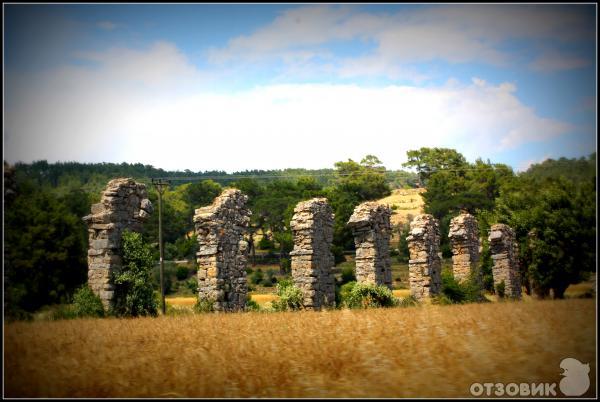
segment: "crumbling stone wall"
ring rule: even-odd
[[[356,269],[355,273],[357,282],[371,283],[377,285],[384,285],[391,289],[392,285],[391,260],[389,250],[389,245],[391,230],[391,222],[390,224],[391,211],[389,207],[375,202],[364,202],[356,207],[352,215],[349,220],[348,225],[353,231],[356,249]]]
[[[493,265],[492,269],[495,286],[504,281],[505,285],[505,296],[513,298],[521,298],[521,288],[518,258],[518,246],[514,232],[507,224],[496,224],[491,227],[489,237],[490,247],[490,251],[492,255]]]
[[[439,253],[440,235],[438,222],[432,215],[426,214],[422,214],[416,216],[410,224],[410,232],[407,238],[408,246],[410,252],[409,269],[409,280],[411,291],[411,295],[420,300],[439,294],[441,291],[441,259]]]
[[[217,311],[236,311],[245,309],[247,294],[246,270],[247,262],[248,243],[243,239],[250,220],[251,212],[246,208],[247,196],[237,189],[226,189],[213,201],[212,205],[196,209],[194,218],[195,228],[200,249],[197,253],[198,272],[197,270],[199,300],[213,300],[213,308]]]
[[[476,273],[476,281],[482,285],[481,273],[478,268],[480,256],[479,249],[479,235],[478,224],[476,218],[467,212],[461,212],[461,214],[451,220],[449,230],[449,237],[452,248],[453,274],[455,279],[460,282],[469,279],[472,273]]]
[[[152,205],[147,196],[145,184],[137,183],[132,178],[118,178],[110,181],[102,194],[100,203],[91,205],[91,214],[82,218],[88,225],[89,238],[88,261],[88,284],[92,291],[99,296],[105,308],[108,309],[114,297],[114,285],[111,277],[113,271],[118,270],[122,264],[121,253],[121,233],[126,229],[138,232],[142,231],[142,224],[152,212]]]
[[[312,198],[314,199],[298,203],[294,210],[291,226],[294,238],[294,250],[290,253],[291,259],[291,268],[294,285],[298,286],[304,294],[303,307],[310,310],[320,310],[323,306],[335,306],[335,279],[333,275],[334,257],[330,250],[333,238],[333,223],[334,215],[326,198]]]

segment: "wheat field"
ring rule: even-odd
[[[595,396],[596,360],[595,299],[556,300],[440,306],[421,306],[404,308],[310,312],[204,314],[172,317],[125,319],[84,319],[47,322],[5,323],[4,358],[5,397],[454,397],[469,396],[469,386],[474,382],[560,382],[559,362],[567,356],[590,363],[591,389],[584,395]]]

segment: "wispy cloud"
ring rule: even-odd
[[[281,59],[283,54],[316,46],[326,47],[332,41],[363,40],[373,41],[374,46],[370,53],[354,58],[338,57],[335,63],[339,72],[345,75],[382,75],[394,78],[399,75],[399,63],[405,70],[409,64],[437,60],[443,60],[452,63],[481,62],[499,66],[523,62],[506,44],[510,40],[517,39],[528,40],[533,47],[546,42],[566,43],[593,38],[595,28],[585,21],[584,15],[577,8],[566,9],[558,6],[470,5],[433,6],[390,14],[378,14],[359,12],[350,6],[340,7],[319,5],[296,8],[284,12],[271,23],[248,35],[239,36],[230,40],[227,46],[220,48],[212,48],[208,53],[209,61],[216,64],[245,60],[255,62]],[[546,70],[579,68],[589,62],[586,57],[575,55],[566,56],[557,50],[531,63],[532,68]],[[282,60],[288,64],[294,64],[288,60]]]

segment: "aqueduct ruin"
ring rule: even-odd
[[[441,260],[439,251],[440,237],[439,226],[438,222],[432,215],[426,214],[422,214],[416,216],[410,224],[410,232],[407,240],[410,253],[409,268],[409,282],[412,296],[419,300],[431,297],[437,295],[441,292]]]
[[[88,263],[88,285],[94,293],[99,296],[105,309],[109,309],[114,297],[114,285],[112,281],[112,275],[121,265],[121,236],[124,229],[140,232],[142,228],[142,224],[152,211],[152,205],[148,198],[145,185],[128,178],[119,178],[110,181],[101,196],[101,202],[91,205],[91,213],[82,219],[87,223],[89,236]]]
[[[334,257],[330,250],[333,238],[333,229],[334,215],[326,198],[315,198],[298,203],[294,210],[294,214],[290,224],[294,239],[294,249],[290,252],[292,277],[295,285],[300,288],[303,294],[303,308],[310,310],[318,310],[324,307],[331,307],[335,305],[335,279],[333,273]]]
[[[237,311],[245,309],[248,291],[246,277],[248,242],[244,239],[252,213],[246,206],[248,197],[236,189],[226,189],[208,206],[196,209],[193,221],[199,247],[197,254],[198,299],[211,301],[215,311]],[[145,185],[128,178],[119,178],[110,181],[101,196],[101,202],[91,206],[91,214],[83,218],[88,225],[89,237],[88,262],[88,285],[100,298],[106,310],[114,299],[113,272],[121,266],[121,236],[124,229],[140,232],[143,224],[153,209],[148,197]],[[326,198],[314,198],[297,204],[290,224],[294,240],[294,249],[290,254],[293,283],[302,290],[304,309],[317,310],[335,305],[334,257],[331,251],[334,215]],[[357,206],[347,224],[354,234],[356,249],[356,281],[392,287],[391,263],[389,249],[391,230],[389,207],[373,202],[366,202]],[[412,295],[420,301],[441,293],[441,263],[439,222],[430,214],[420,214],[412,220],[407,241],[410,254],[409,267],[409,283]],[[492,225],[488,240],[492,254],[494,285],[504,283],[506,296],[520,299],[521,291],[518,263],[518,251],[513,229],[503,224]],[[479,272],[479,234],[476,218],[464,211],[451,221],[449,235],[453,253],[453,275],[459,281],[466,280],[473,271]]]
[[[517,299],[521,298],[521,285],[518,258],[518,245],[516,241],[514,232],[507,224],[496,224],[491,227],[489,236],[490,250],[492,254],[494,286],[496,287],[504,282],[505,293],[508,297]]]
[[[389,207],[373,202],[365,202],[357,206],[349,220],[348,225],[353,231],[356,249],[356,260],[355,274],[357,282],[371,283],[377,285],[384,285],[391,289],[392,285],[391,258],[390,259],[389,247],[391,231],[391,222],[390,224],[391,211]]]
[[[473,277],[480,286],[482,282],[481,273],[479,269],[480,243],[478,224],[474,216],[465,211],[461,211],[459,215],[451,220],[449,230],[449,237],[452,248],[453,274],[455,279],[460,282],[465,281]]]
[[[245,207],[248,197],[236,189],[226,189],[215,199],[212,205],[196,209],[194,218],[195,228],[199,245],[197,256],[198,269],[197,273],[199,298],[205,300],[213,301],[213,307],[215,311],[235,311],[245,309],[247,297],[247,289],[246,272],[248,244],[243,237],[249,224],[251,212]]]

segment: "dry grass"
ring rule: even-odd
[[[251,300],[253,300],[259,304],[260,305],[262,305],[273,301],[279,298],[276,294],[270,293],[268,294],[251,294]]]
[[[595,396],[595,299],[573,299],[556,301],[511,302],[452,306],[435,306],[354,311],[212,314],[172,317],[128,319],[84,319],[52,322],[10,323],[5,324],[4,374],[5,397],[371,397],[467,397],[472,382],[560,382],[559,362],[567,356],[590,363],[591,388],[586,395]]]
[[[175,306],[180,306],[193,307],[196,303],[198,299],[196,296],[189,296],[187,297],[169,297],[165,298],[165,300],[168,305]]]
[[[405,298],[409,296],[411,292],[410,289],[397,289],[392,291],[393,295],[398,298]]]
[[[409,215],[413,217],[423,213],[424,209],[424,202],[421,194],[426,191],[424,188],[419,188],[415,189],[395,189],[390,196],[381,199],[376,202],[382,204],[386,204],[391,207],[395,205],[397,208],[392,211],[391,222],[393,226],[409,222]]]

